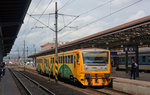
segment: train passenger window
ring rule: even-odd
[[[50,63],[52,64],[52,57]]]
[[[62,57],[63,59],[63,61],[62,59],[64,65],[64,56]]]
[[[42,63],[42,59],[37,59],[37,63]]]
[[[51,58],[51,62],[53,65],[53,58]]]
[[[73,62],[73,55],[71,55],[71,65]]]
[[[145,63],[146,61],[146,57],[144,56],[142,56],[142,63]]]
[[[60,58],[59,63],[61,64],[62,63],[61,60],[61,55]]]
[[[54,63],[54,59],[53,57],[53,62],[51,63]]]
[[[62,63],[60,61],[60,57],[59,55],[58,62],[58,63]]]
[[[74,55],[74,69],[76,66],[76,57]]]
[[[61,56],[61,63],[63,63],[63,56]]]
[[[71,60],[70,61],[71,58],[69,54],[68,59],[68,64],[72,63],[70,62]]]
[[[66,56],[64,56],[64,64],[66,64]]]
[[[67,64],[68,63],[67,60],[67,56],[65,56],[65,63]]]
[[[77,54],[77,64],[79,64],[79,54]]]
[[[44,65],[45,63],[47,67],[47,62],[48,64],[47,59],[44,58]]]

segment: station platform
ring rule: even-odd
[[[127,73],[124,71],[114,71],[112,72],[113,84],[113,89],[119,90],[125,92],[130,93],[128,94],[139,95],[150,95],[150,73],[145,73],[141,72],[139,75],[139,77],[134,80],[132,79],[130,79],[130,73],[131,72]]]
[[[0,95],[21,95],[21,94],[13,79],[8,69],[6,69],[5,72],[5,74],[2,78],[0,82]]]
[[[113,70],[111,74],[112,77],[117,77],[121,78],[130,79],[130,70],[127,74],[125,71],[119,71]],[[150,82],[150,73],[147,73],[141,72],[140,71],[139,76],[138,78],[137,76],[135,80],[147,81]]]

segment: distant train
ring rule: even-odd
[[[139,70],[146,71],[150,71],[150,52],[148,51],[144,51],[146,52],[140,52],[139,55],[139,60],[138,58],[139,62]],[[117,63],[118,60],[119,63],[119,69],[125,69],[126,67],[126,62],[125,53],[121,53],[119,54],[115,57],[113,57],[114,62]],[[133,53],[129,53],[128,58],[128,65],[129,63],[128,67],[131,68],[131,58],[134,58],[136,61],[135,54]]]
[[[111,71],[110,56],[110,52],[109,50],[99,49],[80,49],[71,51],[65,52],[63,52],[58,54],[58,78],[68,79],[72,81],[73,82],[80,82],[82,85],[87,86],[106,86],[110,84],[111,82]],[[37,71],[43,73],[50,74],[53,76],[55,76],[55,72],[56,58],[55,54],[51,54],[51,55],[37,57],[36,60],[36,65]]]

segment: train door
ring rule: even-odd
[[[73,68],[74,72],[74,77],[76,77],[77,78],[79,74],[80,68],[79,58],[79,54],[77,53],[76,53],[73,55],[74,59],[74,63],[73,61],[74,65],[73,66],[74,70]]]

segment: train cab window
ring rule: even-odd
[[[77,64],[79,64],[79,54],[77,54]]]
[[[142,63],[145,63],[146,61],[146,57],[144,56],[142,56]]]

